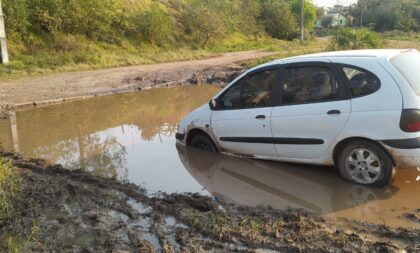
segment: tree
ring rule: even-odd
[[[207,5],[202,4],[200,1],[193,1],[190,5],[186,7],[182,17],[182,22],[184,25],[185,31],[199,47],[204,48],[210,43],[214,40],[221,39],[225,36],[226,26],[220,13],[211,8]]]
[[[166,39],[167,40],[171,33],[172,29],[172,22],[170,17],[161,5],[157,3],[153,3],[150,8],[150,9],[145,12],[140,19],[139,29],[141,30],[144,39],[149,42],[155,44],[162,45]]]
[[[317,15],[317,9],[315,5],[313,4],[311,0],[305,0],[304,5],[304,25],[307,31],[312,31],[316,23]],[[299,19],[301,11],[301,0],[292,0],[291,5],[292,12],[293,12],[296,17],[296,20],[300,20]]]
[[[28,33],[28,28],[30,27],[29,16],[28,4],[26,0],[3,0],[3,6],[4,14],[6,19],[5,26],[6,24],[6,29],[9,34],[12,33],[18,34],[24,36]]]
[[[292,39],[297,37],[298,25],[296,18],[293,14],[288,4],[282,1],[270,0],[261,0],[262,11],[259,20],[263,26],[266,32],[271,36],[278,39]]]
[[[325,13],[325,11],[324,7],[320,7],[316,9],[316,15],[317,19],[321,19],[324,15]]]

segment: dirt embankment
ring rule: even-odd
[[[82,98],[97,95],[143,89],[148,87],[167,86],[190,83],[224,83],[232,79],[232,77],[237,76],[244,68],[239,64],[247,60],[259,58],[275,54],[275,52],[249,51],[242,52],[226,53],[216,57],[206,59],[135,66],[80,72],[57,74],[42,77],[28,78],[11,81],[0,81],[0,108],[6,109],[11,107],[48,101],[60,100],[79,97]]]
[[[52,165],[38,159],[26,159],[12,153],[0,152],[0,156],[12,160],[22,178],[22,193],[15,201],[16,218],[0,225],[0,242],[6,238],[22,238],[24,252],[215,252],[274,252],[269,250],[284,252],[397,252],[403,249],[387,241],[393,239],[403,241],[408,252],[418,252],[420,248],[420,231],[407,229],[393,229],[383,226],[354,223],[351,228],[333,228],[323,219],[298,210],[280,211],[265,207],[256,208],[240,207],[217,202],[209,198],[194,194],[179,194],[150,196],[142,189],[135,185],[110,179],[100,179],[81,171],[68,171],[57,165]],[[368,241],[358,234],[367,232],[382,238],[381,241]],[[6,250],[6,245],[0,243],[0,251]]]

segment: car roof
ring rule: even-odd
[[[251,71],[262,67],[280,64],[290,63],[294,63],[302,60],[306,61],[307,60],[320,60],[324,58],[343,57],[345,58],[360,57],[381,58],[388,59],[392,58],[400,54],[408,52],[417,52],[417,49],[368,49],[364,50],[358,50],[338,51],[318,53],[291,57],[282,59],[278,59],[256,67],[249,70]]]

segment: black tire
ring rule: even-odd
[[[371,187],[375,187],[382,188],[392,183],[395,177],[396,169],[392,159],[382,146],[374,142],[363,140],[358,140],[356,141],[352,141],[348,143],[340,150],[337,165],[342,177],[352,182]]]
[[[190,146],[204,151],[211,152],[217,152],[217,149],[212,140],[206,136],[202,134],[198,134],[193,137],[191,141]]]

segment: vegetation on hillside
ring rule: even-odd
[[[276,47],[280,40],[292,40],[298,37],[300,0],[30,0],[3,0],[3,5],[9,48],[12,62],[8,67],[0,66],[0,76],[23,73],[40,73],[65,70],[97,68],[197,58],[216,52],[257,48],[266,49]],[[316,16],[316,9],[310,0],[306,0],[305,15],[307,19],[305,23],[308,32],[312,30]]]

